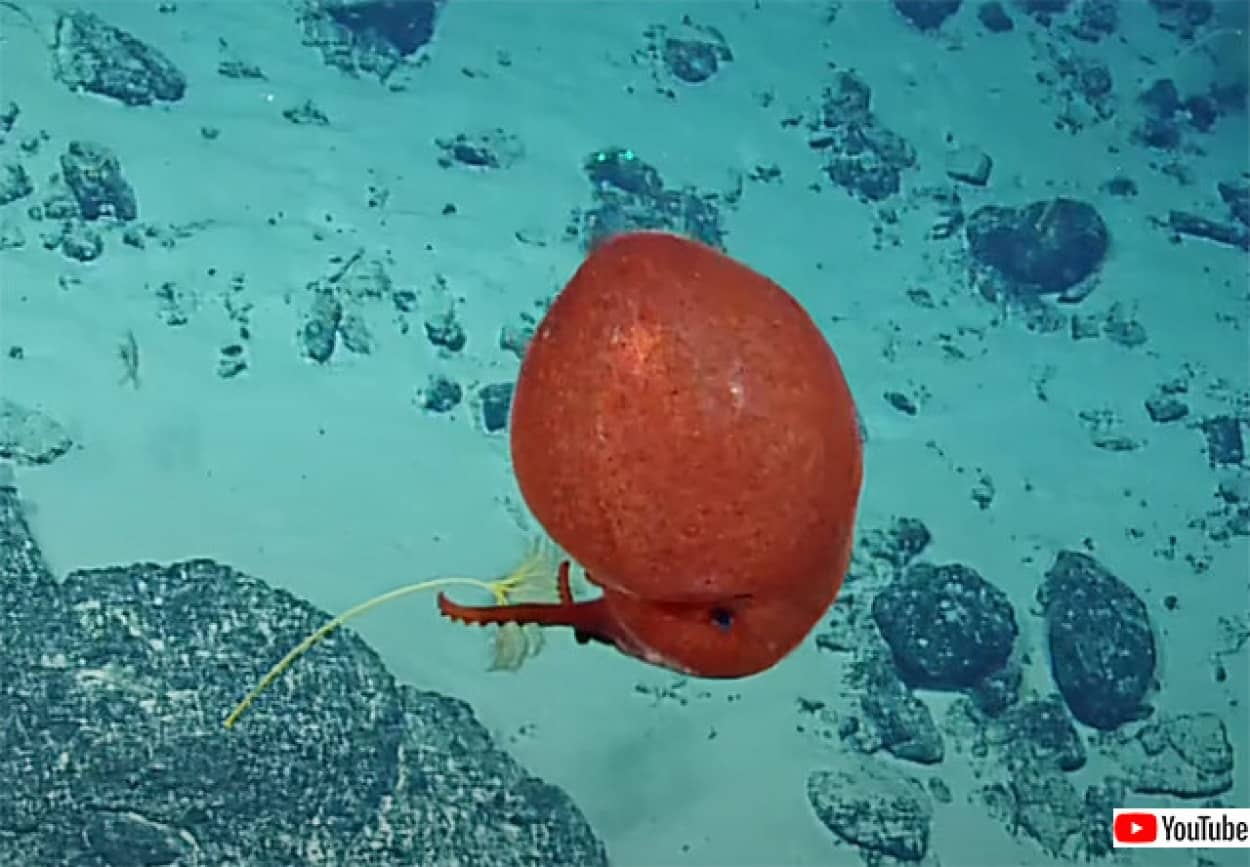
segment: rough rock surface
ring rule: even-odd
[[[59,160],[66,184],[78,205],[82,217],[87,220],[95,220],[108,215],[124,221],[135,219],[139,214],[133,189],[123,176],[119,161],[111,149],[93,142],[73,140]]]
[[[962,0],[892,0],[895,9],[905,18],[920,30],[925,31],[939,28],[944,21],[959,10]]]
[[[1125,770],[1132,791],[1151,795],[1166,794],[1184,798],[1208,797],[1226,793],[1233,785],[1234,755],[1223,720],[1211,713],[1200,713],[1175,716],[1153,722],[1122,743],[1116,759]]]
[[[1043,698],[1026,701],[1010,709],[992,724],[988,739],[1007,753],[1009,765],[1018,765],[1029,762],[1063,771],[1074,771],[1085,765],[1086,755],[1084,744],[1060,697],[1055,694]]]
[[[319,48],[326,63],[349,73],[374,75],[386,82],[403,62],[432,40],[438,13],[443,0],[405,0],[399,3],[388,0],[303,0],[299,16],[306,42]]]
[[[898,580],[886,586],[873,600],[872,615],[892,653],[900,674],[907,683],[920,688],[958,690],[973,687],[1007,665],[1018,631],[1014,613],[1005,594],[969,567],[959,564],[935,565],[917,562]]]
[[[919,781],[874,758],[849,754],[839,759],[837,770],[818,770],[809,775],[807,784],[808,798],[819,820],[840,838],[859,847],[867,859],[887,856],[904,861],[920,861],[927,853],[933,809],[931,799]]]
[[[1075,863],[1070,849],[1081,836],[1087,822],[1087,818],[1082,797],[1070,779],[1056,768],[1030,761],[1025,761],[1011,768],[1009,784],[1012,807],[1012,825],[1038,842],[1048,854],[1067,863]]]
[[[944,754],[944,743],[927,705],[905,685],[887,659],[877,658],[868,662],[864,694],[861,699],[861,708],[880,742],[880,746],[899,758],[924,764],[932,764],[942,761]]]
[[[56,24],[53,51],[56,75],[71,90],[81,90],[116,99],[130,105],[144,105],[159,101],[176,101],[181,99],[186,90],[186,79],[179,69],[158,50],[90,12],[75,10],[61,15]]]
[[[639,230],[662,230],[676,232],[723,250],[725,233],[718,201],[737,198],[713,193],[703,193],[692,187],[677,189],[667,188],[659,172],[630,149],[610,147],[587,156],[583,166],[586,176],[592,186],[595,205],[584,213],[575,212],[577,224],[571,231],[582,236],[584,249],[589,250],[605,239],[620,232]]]
[[[0,398],[0,458],[8,458],[20,464],[44,464],[52,462],[73,448],[74,441],[64,426],[47,414],[5,398]]]
[[[1060,293],[1079,301],[1074,287],[1094,274],[1106,256],[1110,245],[1109,230],[1097,210],[1090,203],[1064,198],[1033,202],[1021,208],[987,205],[970,214],[966,229],[970,252],[976,260],[997,270],[1014,284],[1014,291],[1021,295]]]
[[[1060,551],[1037,596],[1044,607],[1051,667],[1059,691],[1076,719],[1097,729],[1110,730],[1149,714],[1145,696],[1154,684],[1156,653],[1154,637],[1144,603],[1131,588],[1091,556],[1076,551]]]
[[[31,536],[12,479],[0,478],[0,775],[0,864],[42,864],[290,867],[301,864],[402,865],[606,864],[605,849],[564,792],[529,775],[496,746],[465,703],[395,683],[374,653],[350,632],[335,634],[276,683],[232,731],[222,728],[223,715],[269,664],[327,616],[288,594],[209,560],[86,570],[55,583]]]
[[[826,157],[825,172],[833,183],[866,202],[882,201],[900,192],[902,185],[902,172],[915,166],[917,157],[914,147],[902,136],[885,126],[871,109],[872,93],[868,83],[852,72],[840,71],[834,75],[833,83],[822,91],[819,110],[808,125],[810,147],[824,152]]]

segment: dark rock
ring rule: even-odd
[[[871,88],[864,80],[852,72],[840,72],[834,76],[833,84],[823,90],[820,111],[820,126],[826,129],[833,129],[851,124],[865,124],[871,122]]]
[[[1118,303],[1110,308],[1104,318],[1102,325],[1102,334],[1113,342],[1127,348],[1131,348],[1143,345],[1148,341],[1148,336],[1144,326]]]
[[[1212,18],[1215,12],[1214,0],[1150,0],[1150,4],[1158,15],[1160,26],[1175,31],[1184,38],[1193,38],[1196,29],[1208,23]]]
[[[720,47],[702,40],[684,39],[670,37],[665,40],[663,50],[663,60],[666,67],[675,78],[689,84],[703,83],[717,73],[722,58]]]
[[[82,90],[116,99],[130,105],[143,105],[158,101],[177,101],[184,96],[186,85],[185,77],[162,53],[126,32],[107,23],[91,12],[73,11],[61,15],[57,20],[52,51],[56,77],[72,90]]]
[[[616,234],[629,231],[660,230],[676,232],[721,250],[725,248],[723,222],[713,194],[701,194],[692,189],[666,190],[654,197],[630,196],[608,189],[595,193],[596,206],[581,214],[583,243],[586,249],[592,249],[604,240]]]
[[[431,41],[442,0],[309,0],[303,7],[301,22],[306,42],[319,48],[326,64],[352,74],[369,73],[385,83],[404,61]]]
[[[489,433],[499,432],[506,428],[508,423],[513,387],[512,383],[496,383],[484,386],[479,391],[478,396],[481,403],[483,427]]]
[[[1210,132],[1221,112],[1218,104],[1215,99],[1204,94],[1198,94],[1186,98],[1183,105],[1190,126],[1200,132]]]
[[[1001,33],[1011,31],[1014,27],[1014,23],[1001,3],[996,0],[989,1],[979,5],[977,12],[978,19],[987,30],[993,33]]]
[[[66,454],[74,446],[74,441],[65,426],[40,410],[20,404],[7,398],[0,397],[0,458],[11,460],[21,465],[33,465],[48,464]]]
[[[879,202],[901,191],[902,170],[914,166],[916,161],[915,153],[910,144],[898,134],[874,125],[846,129],[840,150],[833,153],[826,167],[826,172],[832,182],[870,202]]]
[[[937,187],[926,190],[927,197],[934,208],[933,220],[927,236],[933,240],[944,240],[952,237],[962,229],[966,218],[959,190],[954,187]],[[961,165],[961,161],[948,162],[947,171],[950,178],[977,185],[980,171],[985,170],[984,179],[988,181],[988,173],[992,165],[987,154],[985,160],[976,165]],[[907,289],[907,297],[916,305],[933,309],[936,305],[929,290],[923,288]],[[970,169],[971,173],[964,173]]]
[[[0,136],[8,133],[12,131],[21,113],[20,107],[14,102],[10,100],[0,106]]]
[[[1082,837],[1082,845],[1087,857],[1091,860],[1105,858],[1113,854],[1115,850],[1113,835],[1114,810],[1124,804],[1126,792],[1122,782],[1114,778],[1107,778],[1101,785],[1097,784],[1088,787],[1084,795],[1085,819]]]
[[[83,141],[73,141],[59,160],[65,181],[73,196],[83,219],[94,220],[107,215],[122,221],[134,220],[137,216],[137,205],[133,189],[122,175],[119,162],[111,150],[101,145]]]
[[[625,148],[612,147],[594,153],[585,160],[583,167],[589,179],[597,190],[612,188],[629,195],[656,198],[664,191],[664,183],[659,173],[654,167],[640,159],[633,151]]]
[[[1132,589],[1095,559],[1078,551],[1060,551],[1037,594],[1045,612],[1051,669],[1059,691],[1076,719],[1094,728],[1110,730],[1149,714],[1145,699],[1154,682],[1156,661],[1155,641],[1145,605]]]
[[[526,318],[522,325],[504,325],[501,329],[499,337],[499,348],[512,353],[519,358],[523,358],[534,334],[535,326],[532,320]]]
[[[495,168],[499,166],[498,158],[487,148],[465,141],[458,141],[448,146],[449,157],[452,161],[473,167],[480,167]]]
[[[1105,451],[1118,452],[1134,451],[1142,447],[1142,442],[1129,436],[1111,431],[1100,431],[1092,434],[1091,441],[1094,446]]]
[[[416,292],[409,289],[396,289],[392,295],[392,301],[396,308],[401,313],[411,313],[416,311],[418,305]]]
[[[1250,536],[1250,505],[1244,505],[1233,509],[1228,510],[1225,531],[1228,535],[1244,537]],[[1218,669],[1217,678],[1222,679],[1218,673],[1224,669]]]
[[[463,394],[462,386],[444,375],[432,376],[426,388],[422,390],[421,399],[421,407],[428,411],[439,413],[449,412],[461,402]]]
[[[1162,118],[1170,117],[1182,109],[1182,103],[1179,92],[1174,81],[1169,78],[1155,80],[1139,97],[1139,102],[1154,116]]]
[[[992,673],[967,691],[968,696],[979,711],[987,716],[995,717],[1016,703],[1019,697],[1023,676],[1020,666],[1013,660],[1005,667]]]
[[[1217,488],[1217,494],[1226,504],[1233,505],[1250,502],[1250,476],[1238,473],[1225,476],[1218,481]]]
[[[936,29],[948,18],[957,12],[963,0],[892,0],[894,7],[899,13],[921,31]]]
[[[435,346],[452,353],[461,351],[467,343],[467,334],[455,314],[454,310],[446,310],[427,319],[424,326],[428,340]]]
[[[1245,226],[1227,222],[1222,222],[1187,212],[1171,210],[1168,215],[1167,226],[1179,236],[1191,236],[1242,249],[1250,249],[1250,233]]]
[[[885,587],[873,600],[871,614],[892,652],[893,660],[904,681],[915,687],[952,690],[969,689],[1007,664],[1018,632],[1014,612],[1005,594],[968,567],[958,563],[940,566],[916,562],[903,576]]]
[[[1180,125],[1170,118],[1148,117],[1133,131],[1133,139],[1155,149],[1166,150],[1175,149],[1181,143],[1182,133]]]
[[[668,98],[675,98],[676,92],[665,80],[689,85],[703,83],[715,76],[724,64],[733,61],[733,54],[724,36],[717,28],[696,23],[690,15],[684,15],[677,26],[653,25],[643,30],[648,44],[641,54],[650,60],[657,85],[657,92]]]
[[[411,55],[432,39],[436,12],[440,4],[433,0],[339,0],[336,2],[323,2],[322,6],[333,20],[352,33],[361,42],[381,40],[403,56]]]
[[[29,212],[32,219],[67,220],[81,219],[82,215],[78,204],[71,192],[63,187],[53,189],[40,205],[31,208]]]
[[[497,128],[487,132],[471,135],[462,133],[450,138],[439,138],[434,141],[442,152],[438,162],[444,168],[454,165],[460,165],[472,168],[496,169],[510,167],[524,155],[524,149],[517,137],[501,129]]]
[[[1118,0],[1082,0],[1077,12],[1077,21],[1072,30],[1073,34],[1084,41],[1095,42],[1113,34],[1117,30],[1119,22],[1119,9]]]
[[[974,186],[983,187],[987,184],[993,167],[993,162],[990,156],[978,148],[965,146],[948,153],[946,160],[946,173],[951,178]]]
[[[1060,696],[1052,695],[1045,698],[1028,701],[1009,710],[998,723],[994,738],[1003,742],[1017,757],[1024,756],[1030,760],[1064,771],[1074,771],[1084,766],[1086,759],[1084,744]]]
[[[248,365],[245,347],[237,342],[222,347],[219,352],[217,370],[217,375],[224,379],[233,378],[246,371]]]
[[[918,410],[914,401],[906,395],[900,392],[894,391],[884,393],[883,397],[890,406],[896,410],[910,416],[916,415]]]
[[[1246,227],[1250,227],[1250,183],[1244,182],[1219,182],[1216,187],[1222,200],[1228,207],[1232,216]]]
[[[1073,0],[1020,0],[1020,6],[1024,11],[1047,24],[1050,17],[1064,13]]]
[[[886,561],[896,569],[902,569],[923,552],[932,541],[932,535],[921,519],[906,517],[902,517],[894,520],[889,529],[885,531],[874,530],[865,536],[860,542],[861,549],[869,556]]]
[[[1074,340],[1081,340],[1095,338],[1101,335],[1103,325],[1103,321],[1095,315],[1080,316],[1075,314],[1071,319],[1070,333]]]
[[[339,336],[345,349],[356,354],[369,354],[373,351],[374,342],[372,333],[364,316],[358,311],[345,312],[340,321],[338,328]]]
[[[1087,103],[1097,108],[1104,104],[1111,95],[1113,88],[1113,78],[1109,66],[1101,61],[1091,60],[1086,60],[1078,65],[1076,72],[1076,82],[1080,93]]]
[[[30,865],[225,865],[359,864],[606,865],[606,852],[564,792],[529,775],[494,744],[467,704],[396,683],[373,652],[351,632],[336,632],[283,676],[231,731],[223,730],[223,715],[265,669],[328,616],[285,592],[209,560],[84,570],[55,582],[32,539],[13,487],[0,485],[0,706],[15,724],[0,726],[0,863]]]
[[[68,258],[76,261],[83,262],[93,261],[102,255],[104,247],[103,240],[98,232],[79,220],[73,220],[64,224],[58,239],[61,252]]]
[[[281,113],[284,119],[297,126],[328,126],[330,122],[328,116],[311,100],[306,100],[301,103],[285,109]]]
[[[988,205],[971,213],[966,230],[971,253],[975,259],[996,269],[1015,283],[1036,293],[1063,293],[1093,274],[1106,256],[1110,241],[1107,227],[1094,207],[1085,202],[1064,198],[1033,202],[1022,209]]]
[[[1118,197],[1127,198],[1135,197],[1139,191],[1136,182],[1125,176],[1119,175],[1112,178],[1103,185],[1103,189],[1110,194]]]
[[[1167,423],[1182,419],[1188,415],[1189,409],[1185,403],[1176,397],[1168,394],[1157,394],[1152,396],[1145,401],[1145,408],[1152,421],[1159,423]]]
[[[239,80],[265,80],[266,76],[259,66],[236,59],[229,59],[218,62],[217,71],[222,77]]]
[[[1213,466],[1240,464],[1246,458],[1240,420],[1233,416],[1214,416],[1206,419],[1201,423],[1201,428],[1206,437],[1209,463]]]
[[[1181,798],[1206,798],[1225,794],[1234,784],[1235,754],[1224,722],[1214,713],[1197,713],[1163,717],[1141,728],[1133,737],[1122,740],[1115,758],[1126,773],[1129,787],[1135,792],[1148,795],[1168,795]]]
[[[1150,147],[1161,149],[1174,149],[1180,144],[1182,136],[1181,116],[1184,106],[1175,82],[1169,78],[1155,80],[1139,97],[1138,101],[1145,111],[1145,116],[1133,133],[1134,139]]]
[[[978,505],[983,510],[990,508],[992,506],[995,494],[995,488],[992,478],[987,474],[981,474],[971,492],[971,497]]]
[[[883,126],[870,111],[871,91],[867,84],[853,72],[837,71],[831,85],[823,90],[819,114],[809,126],[809,146],[827,152],[826,173],[831,181],[865,201],[882,201],[901,190],[902,171],[916,165],[915,150],[903,137]]]
[[[343,317],[342,304],[330,288],[314,284],[313,302],[304,325],[300,333],[300,341],[306,356],[320,363],[326,363],[332,355],[336,345],[339,327]]]
[[[188,309],[189,305],[187,293],[180,289],[177,284],[171,281],[164,281],[155,289],[154,293],[161,318],[169,326],[181,326],[187,324],[189,317]]]
[[[839,758],[837,770],[818,770],[809,775],[807,782],[807,797],[821,823],[840,838],[858,847],[872,864],[885,855],[906,862],[920,862],[927,852],[932,820],[932,802],[922,783],[878,760],[854,754]]]
[[[871,662],[865,682],[865,692],[861,699],[861,706],[865,715],[872,724],[884,748],[898,758],[924,764],[933,764],[942,761],[944,754],[943,739],[926,704],[916,696],[899,678],[887,660],[877,658]]]
[[[700,193],[691,187],[679,190],[666,189],[659,172],[628,149],[614,147],[592,153],[584,162],[583,168],[594,189],[595,207],[575,214],[581,225],[569,228],[572,234],[581,233],[585,249],[591,249],[607,238],[622,232],[645,230],[665,230],[685,235],[715,248],[724,250],[724,232],[721,214],[717,204],[720,194]]]
[[[1017,833],[1022,833],[1034,839],[1048,855],[1058,860],[1067,861],[1063,856],[1069,847],[1069,842],[1083,832],[1085,817],[1085,805],[1074,785],[1064,774],[1053,767],[1042,763],[1024,760],[1011,763],[1009,781],[1012,806],[1010,825]]]
[[[34,188],[28,174],[20,163],[8,163],[0,167],[0,207],[29,195],[33,192]]]

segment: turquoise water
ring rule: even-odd
[[[805,865],[880,863],[1052,865],[1108,860],[1113,808],[1247,808],[1250,475],[1243,444],[1249,418],[1246,4],[1231,2],[697,2],[94,2],[76,6],[0,2],[0,666],[0,865],[432,864]],[[753,677],[712,680],[646,661],[653,643],[582,618],[578,628],[469,628],[439,616],[433,589],[373,609],[304,654],[227,730],[225,715],[285,653],[334,614],[404,585],[451,576],[491,581],[535,565],[509,602],[556,601],[555,564],[592,558],[584,543],[544,549],[556,517],[538,512],[512,472],[512,405],[522,360],[559,291],[606,239],[635,230],[664,231],[711,247],[785,287],[834,351],[854,396],[865,461],[851,564],[839,594],[796,648]],[[707,322],[738,373],[655,411],[624,397],[611,421],[573,358],[561,376],[587,411],[548,431],[553,465],[585,465],[585,483],[560,490],[615,528],[631,495],[655,531],[628,536],[675,588],[716,585],[747,556],[724,539],[759,536],[768,564],[791,526],[846,526],[822,506],[812,467],[850,467],[844,448],[826,449],[786,482],[754,473],[772,452],[731,424],[701,441],[737,460],[711,476],[676,446],[688,407],[752,406],[759,359],[798,356],[795,337],[753,316],[718,321],[724,295],[710,281],[686,326]],[[692,569],[663,542],[679,506],[741,472],[744,510],[712,543],[723,565]],[[771,590],[701,597],[682,610],[735,641]],[[648,442],[629,487],[607,496],[602,468],[621,441]],[[1244,849],[1135,852],[1141,864],[1245,864]],[[639,315],[585,351],[585,370],[623,370],[619,335],[655,322]],[[649,256],[619,283],[623,297],[676,285]],[[808,429],[768,415],[780,455]],[[456,603],[489,605],[491,593],[462,584],[442,588]],[[592,600],[606,581],[573,569],[573,594]]]

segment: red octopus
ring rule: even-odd
[[[476,624],[527,623],[574,628],[579,641],[602,641],[649,663],[701,677],[738,678],[767,670],[796,648],[832,604],[848,568],[862,472],[862,447],[852,395],[834,353],[806,311],[778,284],[708,246],[667,233],[645,232],[617,235],[594,249],[550,307],[527,349],[513,397],[510,444],[515,473],[525,502],[552,540],[581,565],[602,595],[580,602],[570,593],[567,561],[560,566],[559,602],[468,607],[439,596],[440,611],[457,621]]]

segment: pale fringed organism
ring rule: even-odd
[[[505,576],[492,581],[456,576],[435,578],[406,585],[367,600],[335,617],[305,638],[271,668],[225,718],[224,727],[232,729],[256,699],[298,659],[346,623],[380,606],[416,593],[453,586],[467,586],[486,591],[491,595],[495,606],[502,607],[523,604],[561,602],[558,565],[564,554],[551,542],[543,538],[534,541],[525,559]],[[541,649],[543,642],[539,624],[505,623],[496,628],[490,669],[515,670]]]
[[[512,588],[507,597],[508,604],[534,603],[559,603],[557,571],[562,554],[552,541],[541,537],[534,541],[526,557],[507,579]],[[504,623],[498,626],[493,640],[490,670],[517,671],[526,660],[536,655],[542,650],[544,642],[542,628],[537,624]]]

